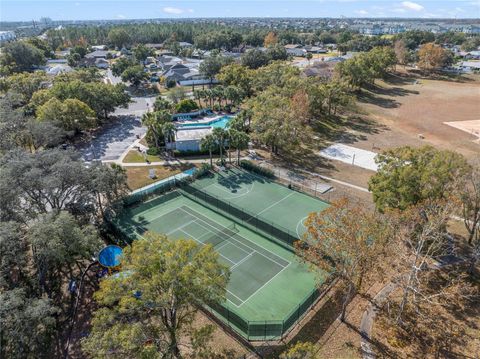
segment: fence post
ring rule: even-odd
[[[267,326],[267,322],[265,319],[264,328],[264,340],[266,340],[267,329],[266,324]]]

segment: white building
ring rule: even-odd
[[[172,149],[172,148],[182,152],[191,151],[200,151],[200,143],[203,138],[212,132],[212,127],[202,127],[200,128],[193,129],[183,128],[178,128],[175,134],[175,142],[167,144],[167,148]]]
[[[0,43],[4,43],[10,41],[12,41],[16,39],[16,36],[14,31],[0,31]]]

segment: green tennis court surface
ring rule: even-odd
[[[229,203],[233,206],[243,209],[268,222],[274,223],[277,227],[281,227],[299,239],[304,234],[306,229],[303,223],[307,217],[309,213],[322,211],[328,207],[327,203],[315,198],[288,188],[265,178],[239,168],[234,167],[225,171],[216,173],[196,180],[191,186]]]
[[[126,210],[116,222],[118,227],[130,237],[141,237],[145,231],[164,233],[173,239],[190,238],[202,244],[211,244],[219,254],[219,259],[231,269],[231,275],[227,290],[227,301],[215,311],[224,321],[249,339],[279,337],[299,319],[318,296],[315,277],[297,257],[291,252],[260,235],[201,205],[173,191],[170,195],[157,198]]]

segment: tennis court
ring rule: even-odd
[[[306,232],[304,221],[311,212],[318,212],[328,208],[327,203],[303,193],[299,192],[237,167],[232,167],[230,169],[197,179],[191,186],[239,209],[267,222],[272,223],[298,239]]]
[[[231,274],[227,290],[227,300],[223,305],[213,309],[219,317],[244,336],[252,340],[279,337],[303,315],[318,296],[316,285],[318,278],[307,269],[306,265],[300,262],[293,252],[285,249],[257,233],[182,195],[177,190],[126,210],[116,222],[121,231],[131,238],[140,238],[145,231],[167,234],[171,239],[190,238],[202,244],[211,244],[219,255],[219,260],[230,268]],[[319,273],[320,278],[326,274]]]

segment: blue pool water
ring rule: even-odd
[[[232,116],[231,116],[226,115],[222,117],[208,122],[200,123],[194,123],[182,124],[178,127],[185,128],[205,127],[209,126],[215,128],[223,128],[223,129],[227,127],[227,125],[232,118]]]

